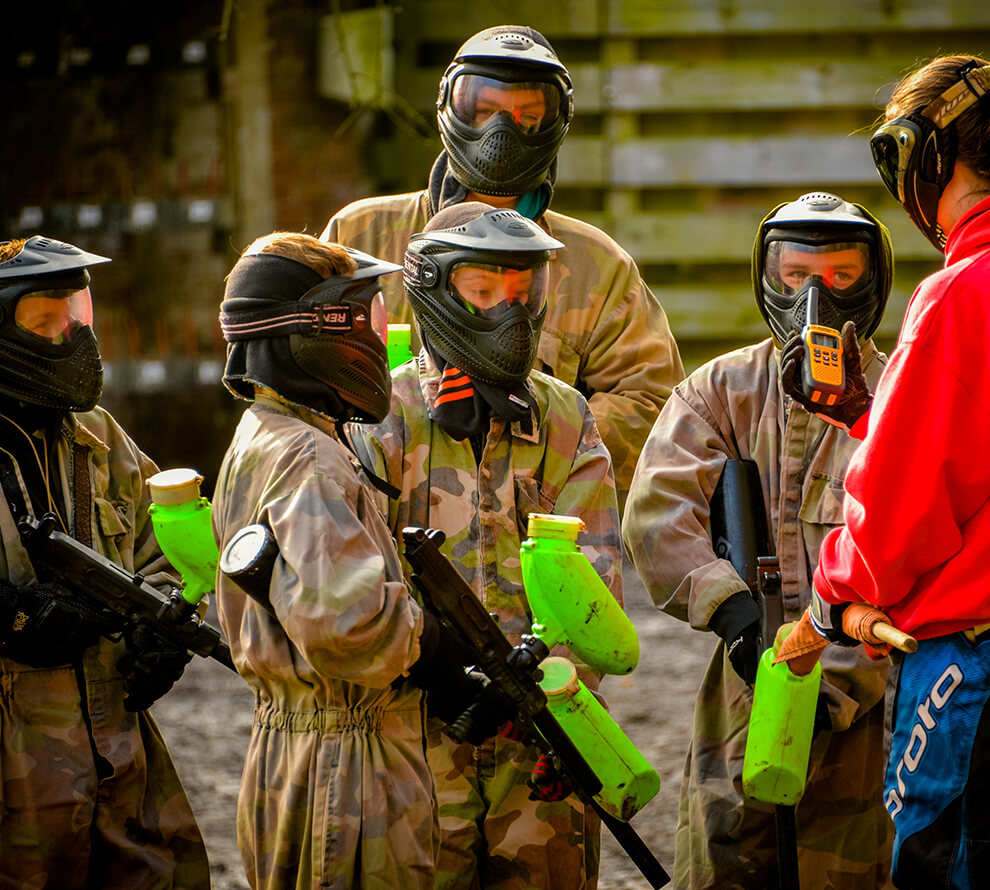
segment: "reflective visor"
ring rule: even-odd
[[[814,245],[796,241],[774,240],[767,246],[764,266],[766,278],[775,291],[786,296],[796,294],[809,278],[818,277],[836,297],[854,293],[871,280],[874,263],[871,245],[865,242],[851,241]]]
[[[387,312],[382,292],[378,291],[371,300],[370,315],[371,325],[374,332],[378,335],[382,342],[387,344],[388,328]]]
[[[910,160],[916,148],[918,134],[914,125],[907,121],[900,119],[877,128],[872,137],[870,144],[874,162],[882,181],[894,198],[903,204],[905,199],[904,190],[904,183]]]
[[[448,280],[451,291],[462,300],[467,309],[495,321],[511,306],[521,303],[533,317],[539,315],[545,303],[549,280],[549,269],[546,263],[535,268],[519,269],[503,266],[465,262],[456,264],[451,271]]]
[[[540,133],[554,126],[562,114],[563,98],[557,85],[544,82],[506,82],[476,74],[461,74],[454,79],[450,105],[458,120],[475,130],[481,130],[501,112],[509,116],[524,134]]]
[[[68,344],[83,327],[93,327],[93,313],[90,289],[87,287],[81,290],[65,289],[31,292],[18,299],[14,313],[14,321],[19,328],[54,345]]]

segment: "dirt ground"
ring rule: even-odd
[[[640,634],[641,661],[635,672],[627,677],[606,677],[601,686],[614,717],[661,775],[661,792],[631,821],[633,826],[669,872],[672,866],[679,786],[692,718],[694,695],[715,643],[713,635],[693,631],[683,624],[655,610],[631,566],[625,571],[626,607]],[[195,657],[176,687],[153,709],[183,779],[203,831],[211,862],[214,890],[245,890],[247,886],[233,833],[241,767],[250,731],[252,697],[244,681],[215,662]],[[603,831],[600,889],[605,890],[646,890],[649,885],[607,831]]]

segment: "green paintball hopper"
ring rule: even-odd
[[[627,674],[637,666],[639,655],[638,636],[632,623],[577,544],[577,536],[585,524],[577,517],[530,514],[528,521],[528,537],[521,545],[520,556],[524,587],[533,618],[532,633],[549,648],[561,643],[592,669],[607,674]]]
[[[388,335],[386,345],[389,369],[393,370],[408,361],[413,357],[411,349],[411,325],[394,323],[387,326]]]
[[[192,605],[196,605],[214,589],[219,553],[212,534],[210,502],[200,495],[199,485],[204,478],[193,469],[181,468],[161,472],[147,479],[153,501],[149,511],[158,544],[173,567],[181,574],[183,582],[182,597]]]
[[[766,649],[759,662],[745,751],[742,778],[743,791],[748,797],[772,804],[792,806],[799,801],[805,789],[821,675],[821,664],[817,663],[807,676],[796,676],[784,661],[775,665],[773,661],[783,639],[793,627],[792,623],[781,627],[773,647]]]
[[[564,657],[550,656],[540,663],[543,676],[539,683],[547,697],[548,708],[601,782],[602,788],[595,798],[602,808],[619,820],[628,821],[658,793],[661,783],[660,776],[596,698],[579,679],[574,664]]]

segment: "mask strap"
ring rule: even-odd
[[[338,437],[358,462],[369,481],[376,489],[384,494],[391,500],[397,500],[401,494],[400,490],[384,480],[365,464],[353,446],[346,432],[346,427],[343,421],[335,419],[334,424]]]
[[[959,81],[948,88],[921,113],[937,127],[943,129],[973,105],[982,100],[990,90],[990,65],[980,67],[971,62],[958,70]]]

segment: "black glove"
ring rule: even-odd
[[[125,630],[126,652],[118,659],[117,669],[124,677],[125,698],[123,703],[126,710],[134,712],[147,710],[151,705],[169,691],[182,674],[193,655],[188,650],[165,639],[150,629],[139,625]]]
[[[793,332],[782,349],[780,367],[782,389],[809,412],[830,418],[849,429],[869,409],[872,399],[862,370],[861,355],[854,322],[846,321],[842,329],[843,360],[845,376],[845,390],[835,403],[829,406],[813,402],[804,394],[802,386],[802,368],[805,346],[799,334]]]
[[[476,744],[496,734],[499,729],[515,712],[481,672],[466,670],[471,655],[456,636],[443,625],[430,613],[424,611],[424,624],[420,642],[421,656],[409,669],[409,680],[427,692],[427,715],[458,726],[456,740]]]
[[[557,770],[551,757],[546,754],[541,754],[526,784],[532,789],[528,799],[549,802],[561,801],[574,791],[570,784]]]
[[[111,630],[105,614],[59,585],[51,582],[37,583],[19,587],[0,580],[0,655],[36,667],[49,667],[73,662],[87,648],[95,643],[104,630]]]
[[[736,592],[719,606],[709,620],[709,627],[724,640],[728,648],[728,657],[735,672],[751,687],[755,682],[758,662],[761,655],[760,648],[760,609],[748,592]]]
[[[811,623],[817,633],[831,643],[843,646],[852,647],[861,645],[860,641],[846,634],[843,630],[843,614],[850,603],[833,604],[826,602],[813,588],[809,614]]]

